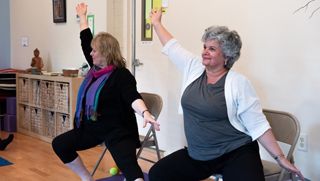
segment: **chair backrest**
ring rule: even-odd
[[[153,93],[149,93],[144,92],[140,93],[147,107],[150,112],[155,118],[155,120],[157,120],[160,113],[162,109],[163,103],[162,98],[158,95]]]
[[[152,163],[156,163],[156,161],[150,159],[142,156],[141,155],[142,150],[146,147],[149,148],[154,148],[156,152],[158,160],[162,159],[161,158],[161,155],[157,139],[156,132],[153,126],[151,125],[146,135],[140,138],[142,140],[141,142],[141,146],[137,153],[137,158],[144,159],[142,160],[148,161]],[[139,94],[142,96],[142,97],[146,105],[146,106],[150,112],[155,118],[156,121],[162,109],[163,103],[162,99],[159,95],[152,93],[147,93],[143,92]]]
[[[300,134],[300,127],[299,122],[295,116],[287,112],[277,111],[273,110],[263,109],[263,113],[264,113],[268,121],[269,122],[276,139],[280,142],[286,143],[286,144],[290,145],[290,149],[288,153],[287,157],[290,161],[291,158],[296,145]]]
[[[290,147],[286,156],[287,159],[292,163],[294,163],[293,157],[293,153],[298,140],[300,135],[300,127],[298,119],[293,115],[287,112],[278,111],[274,110],[263,109],[263,113],[264,113],[272,129],[272,131],[277,141],[288,144]],[[282,169],[282,170],[277,180],[282,180],[286,173],[285,169]]]

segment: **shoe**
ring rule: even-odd
[[[9,137],[0,141],[0,150],[6,150],[4,149],[8,146],[7,145],[11,143],[14,137],[14,136],[15,135],[11,134],[8,136]]]

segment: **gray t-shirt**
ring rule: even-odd
[[[182,96],[181,100],[184,116],[184,127],[188,145],[188,150],[189,154],[193,159],[206,161],[214,159],[252,141],[251,137],[242,132],[239,131],[231,125],[228,118],[224,89],[226,74],[217,82],[214,84],[207,84],[207,77],[205,71],[201,76],[189,85],[185,90]]]

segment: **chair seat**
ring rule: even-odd
[[[269,161],[263,160],[262,159],[263,167],[264,175],[267,176],[276,175],[280,174],[281,170],[281,167],[274,163]]]
[[[281,173],[282,169],[278,164],[268,161],[264,160],[262,160],[263,165],[263,169],[265,177],[265,181],[273,181],[278,180]],[[288,172],[286,172],[283,177],[282,180],[289,180],[290,178],[290,173]]]

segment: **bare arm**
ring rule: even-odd
[[[173,37],[167,29],[162,25],[161,20],[162,14],[162,10],[153,9],[150,13],[150,16],[152,24],[157,35],[159,39],[163,46],[164,45],[168,42],[168,41],[172,39]]]
[[[181,72],[184,72],[190,63],[195,62],[199,62],[198,56],[196,56],[192,53],[185,49],[176,41],[172,41],[170,45],[168,42],[174,39],[174,38],[169,31],[165,28],[161,22],[162,12],[162,10],[158,10],[154,9],[150,12],[151,23],[152,22],[154,30],[158,36],[158,37],[160,41],[164,47],[162,50],[162,53],[168,56],[168,57]],[[200,63],[199,64],[202,66]]]
[[[293,173],[294,173],[299,176],[301,180],[304,180],[304,178],[300,171],[292,164],[286,159],[282,151],[273,134],[271,129],[268,129],[263,135],[258,138],[258,140],[261,144],[269,153],[273,158],[275,158],[279,165],[284,168]]]
[[[44,66],[44,64],[42,58],[40,56],[39,61],[40,59],[40,65],[39,69],[41,70]]]
[[[83,3],[81,3],[77,5],[76,8],[77,15],[79,16],[80,20],[80,31],[84,30],[84,29],[88,28],[88,24],[86,14],[87,16],[87,5]]]
[[[89,30],[86,14],[87,14],[87,5],[83,3],[81,3],[76,6],[77,15],[79,16],[80,20],[80,33],[81,45],[83,53],[87,61],[91,68],[93,66],[93,62],[92,57],[90,54],[92,50],[91,45],[92,44],[90,44],[93,38],[93,36],[91,32],[89,33],[87,32],[91,30]],[[87,28],[88,30],[86,30]]]
[[[30,66],[33,67],[34,67],[36,63],[35,58],[32,58],[32,60]]]
[[[141,99],[137,99],[132,103],[132,107],[135,111],[136,112],[144,118],[144,123],[143,127],[145,127],[147,123],[153,124],[154,128],[158,131],[160,130],[160,124],[156,122],[154,118],[148,110],[143,100]]]

